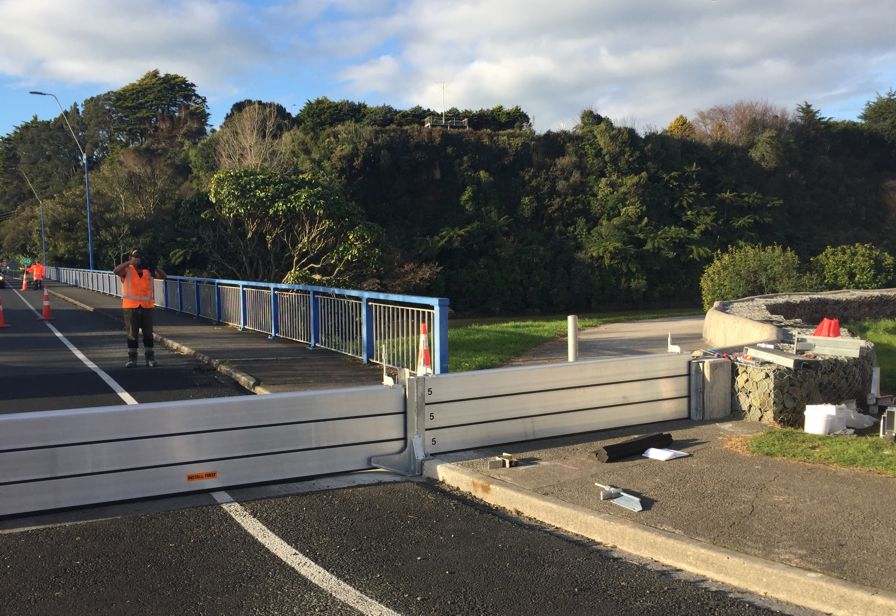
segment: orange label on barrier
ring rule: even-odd
[[[188,482],[199,481],[213,479],[217,479],[217,471],[209,471],[205,472],[188,474],[186,478]]]

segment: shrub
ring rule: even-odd
[[[758,245],[744,244],[730,247],[727,253],[717,252],[713,261],[704,271],[700,281],[704,309],[709,309],[716,301],[737,299],[750,296],[774,293],[798,291],[805,288],[805,282],[800,270],[799,258],[793,251],[776,245],[767,247]]]
[[[856,244],[825,248],[824,252],[813,258],[811,264],[814,285],[823,290],[846,289],[873,289],[886,287],[892,282],[894,271],[894,258],[885,251],[876,248],[870,244]]]

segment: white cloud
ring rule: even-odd
[[[135,79],[152,68],[182,74],[199,84],[223,88],[236,74],[257,62],[265,52],[258,39],[245,29],[245,7],[230,3],[210,0],[193,0],[186,2],[142,0],[119,0],[112,2],[97,0],[67,0],[64,4],[53,0],[5,0],[0,6],[0,73],[32,81],[51,80],[72,84],[93,83],[115,88]]]
[[[377,64],[359,63],[350,70],[349,92],[357,96],[372,88],[390,93],[395,101],[441,109],[441,81],[447,82],[447,105],[460,108],[518,104],[535,117],[539,130],[574,124],[581,109],[594,107],[602,114],[663,127],[676,115],[742,99],[760,99],[791,107],[805,99],[818,105],[838,105],[850,99],[867,100],[895,84],[896,49],[892,37],[896,13],[892,0],[865,0],[857,4],[845,1],[701,0],[672,0],[647,4],[629,0],[516,2],[507,0],[452,2],[416,0],[395,6],[392,15],[366,21],[370,30],[388,32],[398,47],[387,83]],[[343,24],[348,30],[356,26],[356,19]]]

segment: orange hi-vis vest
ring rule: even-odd
[[[144,270],[142,277],[138,274],[136,269],[133,265],[129,265],[123,283],[123,287],[122,304],[123,308],[135,308],[139,307],[148,308],[154,308],[153,278],[148,269]]]

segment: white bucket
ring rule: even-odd
[[[842,413],[838,415],[836,406],[831,404],[823,404],[819,405],[807,405],[804,414],[805,419],[804,428],[805,433],[823,435],[837,432],[846,428],[846,418]]]

